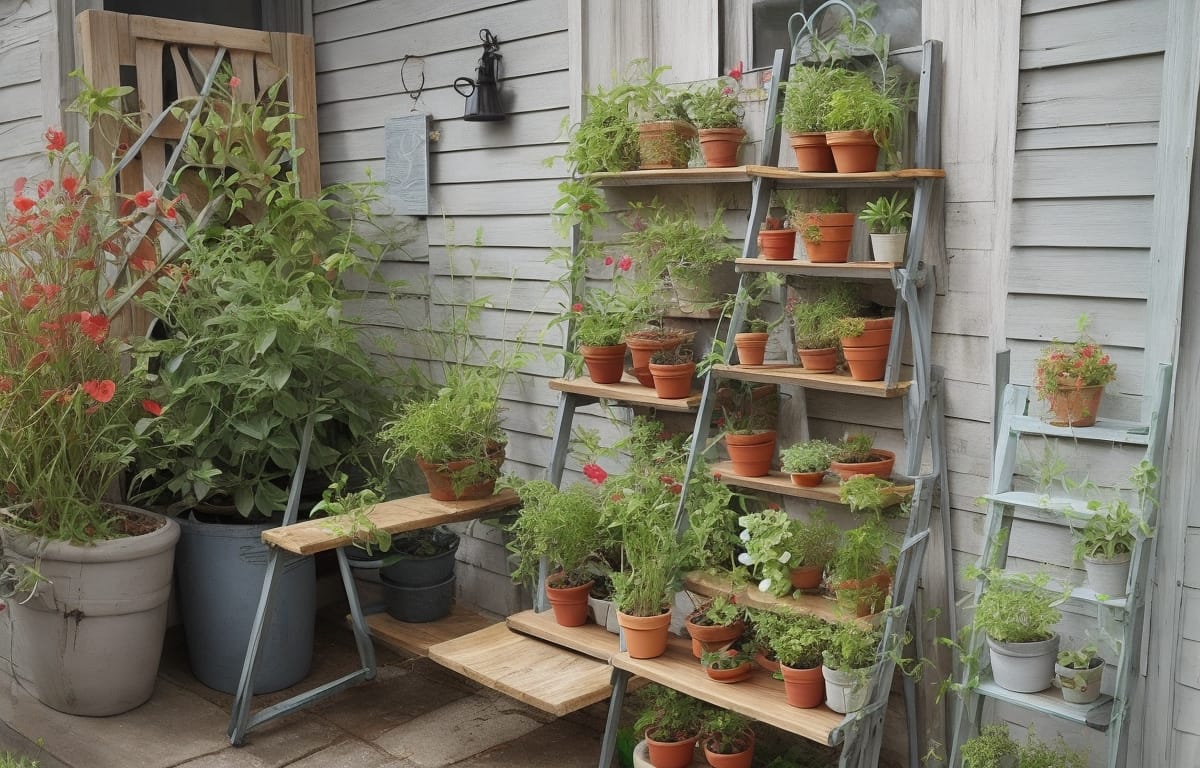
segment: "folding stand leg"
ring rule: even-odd
[[[631,676],[630,672],[613,668],[612,674],[612,693],[610,699],[610,706],[606,722],[598,768],[612,768],[615,755],[616,742],[624,696],[628,681]]]
[[[364,681],[375,679],[376,671],[376,661],[374,648],[369,628],[366,623],[363,611],[360,604],[352,572],[349,566],[344,548],[338,548],[336,552],[340,571],[350,611],[352,627],[361,662]]]
[[[274,588],[282,567],[282,554],[278,548],[271,547],[259,605],[252,626],[248,648],[233,705],[228,735],[232,744],[239,746],[243,743],[248,726],[250,704],[253,694],[253,685],[257,663],[265,635],[265,628],[270,620],[273,609],[275,594]]]

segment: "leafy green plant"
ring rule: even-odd
[[[1057,606],[1066,598],[1065,594],[1059,595],[1048,589],[1049,574],[1008,573],[997,569],[982,570],[972,567],[965,573],[968,579],[984,579],[985,585],[976,607],[971,625],[975,630],[984,632],[995,641],[1009,643],[1032,642],[1046,640],[1054,635],[1054,626],[1062,618]]]
[[[574,484],[560,490],[547,480],[520,482],[516,486],[523,508],[509,530],[513,537],[507,548],[519,555],[519,564],[512,577],[523,583],[530,583],[536,575],[541,558],[547,559],[563,573],[552,586],[561,587],[579,586],[593,580],[589,565],[609,544],[607,528],[602,519],[598,488],[594,485]]]
[[[856,475],[841,482],[838,489],[840,502],[849,506],[851,512],[858,514],[867,513],[882,514],[885,506],[893,499],[895,484],[889,480],[885,480],[873,475]]]
[[[861,312],[862,304],[857,292],[851,284],[833,280],[817,298],[805,301],[796,301],[789,308],[795,333],[797,347],[801,349],[820,349],[837,346],[841,336],[839,324],[842,318]]]
[[[869,226],[871,232],[877,234],[899,234],[907,231],[906,223],[912,216],[911,212],[905,210],[908,204],[908,198],[901,199],[899,192],[895,192],[891,197],[883,196],[867,203],[859,214],[859,218]]]
[[[1086,670],[1091,668],[1093,659],[1097,658],[1098,650],[1096,644],[1090,644],[1081,648],[1060,650],[1057,656],[1057,664],[1075,670]]]
[[[639,280],[658,282],[668,275],[672,281],[693,287],[707,286],[712,271],[719,265],[732,263],[740,251],[728,240],[729,234],[723,220],[722,211],[717,209],[710,224],[702,225],[691,211],[670,209],[653,201],[647,205],[633,204],[625,219],[629,228],[621,237],[632,258]],[[643,294],[655,292],[661,286],[653,283]]]
[[[311,516],[326,515],[327,519],[320,526],[332,534],[349,537],[354,545],[369,554],[375,549],[385,552],[392,546],[392,535],[378,527],[368,514],[370,508],[384,500],[383,494],[376,489],[368,487],[355,491],[347,491],[348,477],[344,472],[338,474],[323,492],[321,501],[314,505],[310,512]]]
[[[39,768],[40,762],[31,758],[6,752],[0,755],[0,768]]]
[[[729,670],[736,669],[743,664],[750,662],[753,658],[740,649],[732,648],[727,650],[703,652],[700,658],[700,662],[703,667],[719,670]]]
[[[964,768],[1015,768],[1020,746],[1010,737],[1007,725],[994,724],[983,727],[979,735],[965,741],[960,750]]]
[[[672,523],[678,501],[674,478],[669,485],[658,476],[633,470],[618,477],[609,477],[604,484],[604,514],[609,527],[622,544],[622,569],[613,575],[614,601],[623,613],[638,616],[653,616],[661,614],[669,606],[678,583],[682,566],[689,558],[686,544],[676,537]]]
[[[899,98],[876,84],[865,73],[851,72],[839,80],[828,99],[828,107],[825,115],[826,131],[863,130],[872,132],[878,141],[887,139],[888,135],[899,132],[905,111]]]
[[[742,612],[740,608],[725,595],[718,595],[699,607],[695,613],[689,618],[695,624],[702,626],[716,626],[723,627],[732,625],[741,618]]]
[[[799,565],[823,567],[831,561],[838,548],[841,537],[841,530],[833,523],[825,519],[822,509],[812,510],[808,521],[799,521],[794,531],[792,547]]]
[[[635,695],[642,708],[641,712],[634,724],[634,730],[656,740],[665,742],[682,741],[697,735],[704,712],[704,706],[700,701],[673,689],[656,684],[649,684],[639,690]]]
[[[809,133],[821,133],[828,130],[828,115],[833,92],[852,75],[849,71],[840,67],[794,65],[791,69],[788,80],[785,85],[785,94],[781,119],[784,130],[792,134]]]
[[[740,126],[744,109],[738,100],[732,79],[727,78],[719,78],[716,83],[693,92],[687,105],[690,121],[699,129],[726,128],[735,128]]]
[[[1124,499],[1116,499],[1106,504],[1096,501],[1089,502],[1089,508],[1093,514],[1081,527],[1074,529],[1075,544],[1074,553],[1077,561],[1087,558],[1112,560],[1132,553],[1138,535],[1149,536],[1153,533],[1144,519],[1134,512]]]
[[[759,579],[758,588],[764,592],[777,595],[785,595],[791,593],[790,570],[800,564],[794,553],[795,538],[798,522],[791,519],[783,509],[768,509],[760,512],[743,515],[737,521],[742,528],[741,537],[745,551],[737,557],[740,563],[749,567]]]
[[[822,664],[824,651],[829,647],[833,626],[815,616],[797,615],[782,622],[776,631],[772,633],[769,641],[775,657],[781,664],[798,669],[814,669]]]
[[[782,471],[790,473],[823,472],[828,469],[835,447],[832,443],[821,439],[814,439],[790,446],[781,451],[780,456]]]
[[[878,518],[870,518],[861,525],[844,532],[842,536],[842,541],[829,565],[831,582],[863,581],[879,573],[887,564],[894,546],[891,540],[891,532]]]
[[[1035,735],[1030,732],[1027,736],[1026,742],[1021,746],[1017,762],[1017,768],[1086,768],[1087,761],[1085,756],[1067,745],[1060,735],[1053,746],[1037,739]]]
[[[753,746],[753,733],[750,719],[733,711],[722,709],[712,709],[703,717],[700,728],[700,740],[709,751],[718,754],[734,754],[743,752]]]
[[[637,128],[630,114],[632,94],[627,84],[621,83],[607,89],[600,86],[583,95],[587,114],[573,128],[565,117],[563,123],[564,133],[568,134],[570,140],[562,158],[575,173],[583,176],[600,172],[617,172],[636,169],[638,163]]]
[[[828,644],[823,653],[824,666],[836,670],[846,671],[866,669],[874,665],[878,658],[878,649],[881,637],[879,632],[852,622],[842,622],[834,625],[828,636]]]

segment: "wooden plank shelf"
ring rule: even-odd
[[[673,399],[665,399],[657,397],[654,389],[642,386],[633,376],[625,373],[621,382],[614,384],[597,384],[588,379],[572,379],[558,378],[550,380],[549,385],[550,389],[633,405],[649,407],[664,411],[677,412],[694,412],[699,405],[701,393],[694,391],[687,398]]]
[[[1073,427],[1053,425],[1035,416],[1019,415],[1010,415],[1010,429],[1018,433],[1104,442],[1109,442],[1145,446],[1149,444],[1149,426],[1144,423],[1099,418],[1093,427]]]
[[[611,691],[611,671],[607,663],[510,630],[506,624],[499,623],[470,634],[433,645],[429,649],[429,658],[453,671],[528,704],[559,717],[608,698]]]
[[[789,474],[773,469],[765,476],[751,477],[737,474],[733,470],[731,462],[724,461],[711,464],[711,471],[724,484],[764,491],[794,497],[814,500],[832,504],[841,504],[839,493],[840,481],[826,476],[821,485],[814,487],[801,487],[792,482]],[[891,491],[885,507],[895,506],[912,495],[915,485],[897,485]]]
[[[1108,717],[1097,718],[1094,713],[1107,710],[1112,700],[1111,696],[1104,694],[1095,702],[1090,704],[1073,704],[1065,701],[1057,690],[1051,689],[1036,693],[1020,693],[1002,688],[989,677],[983,676],[979,685],[976,689],[976,693],[1030,710],[1059,717],[1075,723],[1085,725],[1105,731],[1109,723]],[[1103,727],[1097,727],[1101,722]]]
[[[408,655],[427,657],[431,646],[484,629],[497,623],[454,603],[448,616],[434,622],[412,623],[403,622],[385,613],[376,613],[366,616],[366,622],[375,640],[386,647]]]
[[[619,637],[592,622],[578,627],[565,627],[558,625],[551,610],[540,612],[533,610],[528,610],[509,616],[506,620],[508,627],[515,631],[552,644],[578,652],[607,663],[611,656],[619,651]]]
[[[785,275],[798,275],[833,278],[891,280],[895,269],[904,267],[903,263],[879,262],[869,261],[834,263],[818,263],[802,260],[778,260],[759,258],[739,258],[734,261],[737,272],[769,272]]]
[[[765,178],[774,179],[776,188],[818,188],[822,189],[839,188],[849,188],[912,187],[917,179],[928,178],[939,179],[946,178],[944,169],[917,168],[849,174],[802,172],[792,168],[756,165],[747,165],[744,170],[746,174],[752,178]]]
[[[713,373],[723,378],[802,387],[819,390],[881,398],[895,398],[904,396],[911,385],[911,381],[902,381],[890,388],[882,381],[865,382],[852,379],[849,375],[810,373],[801,367],[785,363],[756,366],[736,365],[716,365],[712,367]]]
[[[865,627],[875,627],[883,614],[865,617],[857,617],[842,609],[832,597],[815,591],[794,596],[777,596],[763,592],[753,585],[734,584],[728,576],[694,570],[684,575],[684,586],[688,591],[709,597],[714,597],[722,594],[734,597],[739,605],[782,613],[791,613],[815,616],[829,622],[842,622],[853,621]]]
[[[484,499],[463,501],[438,501],[425,494],[387,501],[374,505],[367,513],[367,517],[382,530],[393,534],[479,518],[519,506],[519,498],[510,488]],[[340,515],[327,518],[308,520],[291,525],[266,530],[261,539],[266,543],[296,554],[308,555],[352,544],[351,536],[331,532],[330,528],[336,526]]]
[[[586,177],[602,187],[618,187],[659,185],[733,183],[745,183],[751,181],[745,165],[725,168],[708,168],[704,167],[673,169],[639,170],[620,172],[605,172],[590,174]]]
[[[783,690],[765,670],[755,668],[748,680],[734,684],[723,684],[710,680],[691,652],[689,640],[672,637],[665,655],[654,659],[633,659],[626,653],[615,654],[612,661],[614,666],[654,682],[670,687],[719,707],[733,710],[754,719],[822,744],[831,745],[831,732],[844,721],[842,716],[823,706],[812,709],[795,708],[786,703]]]

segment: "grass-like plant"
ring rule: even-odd
[[[513,574],[513,579],[527,584],[536,576],[541,558],[545,558],[562,573],[551,587],[573,587],[592,581],[592,570],[588,566],[609,543],[608,529],[602,518],[597,486],[575,483],[561,490],[546,480],[535,480],[517,484],[517,490],[522,502],[522,510],[508,531],[513,535],[508,548],[519,555],[518,567]]]
[[[1003,768],[1014,765],[1020,749],[1018,743],[1011,738],[1007,725],[994,724],[983,727],[979,735],[965,741],[960,751],[964,768]]]
[[[824,567],[831,561],[838,548],[841,538],[841,531],[838,526],[825,518],[821,509],[813,510],[808,521],[799,521],[794,530],[792,547],[799,565]]]
[[[975,630],[984,632],[996,642],[1009,643],[1021,643],[1047,640],[1054,635],[1054,627],[1061,619],[1061,613],[1057,607],[1066,598],[1048,589],[1049,575],[1044,573],[1032,574],[1004,572],[998,569],[981,570],[977,568],[969,568],[966,575],[968,579],[983,578],[985,585],[975,609],[972,626]]]
[[[782,124],[785,130],[792,134],[809,133],[820,133],[828,130],[828,118],[831,96],[851,75],[850,71],[839,67],[794,65],[785,86]]]
[[[789,308],[794,329],[797,347],[801,349],[820,349],[837,346],[841,336],[839,322],[842,318],[858,314],[862,308],[862,303],[855,288],[851,284],[833,280],[818,298],[805,301],[797,301]]]

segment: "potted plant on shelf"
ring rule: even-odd
[[[180,234],[152,189],[121,201],[111,172],[89,179],[92,162],[55,127],[45,131],[48,175],[43,181],[17,179],[0,237],[0,326],[6,354],[0,355],[0,591],[11,617],[12,637],[6,653],[16,677],[45,705],[70,714],[102,717],[130,710],[151,698],[162,648],[179,526],[172,519],[114,502],[117,485],[150,438],[149,426],[162,412],[151,394],[152,375],[144,357],[130,357],[129,339],[116,327],[132,295],[163,273],[166,259],[158,249],[160,233]],[[112,214],[124,205],[126,215]]]
[[[803,214],[798,227],[809,261],[816,263],[842,263],[848,261],[854,226],[855,214],[846,211],[845,204],[840,195],[831,194],[825,203],[816,210]]]
[[[806,300],[794,300],[789,302],[789,312],[793,325],[798,355],[805,370],[811,373],[833,373],[837,366],[837,347],[840,336],[840,322],[843,317],[857,313],[861,305],[857,292],[851,284],[833,280],[819,296]]]
[[[790,574],[791,585],[796,589],[815,589],[819,587],[826,567],[832,560],[841,539],[841,530],[833,523],[825,519],[823,511],[819,508],[810,512],[809,520],[799,521],[794,531],[792,547],[796,560]]]
[[[831,460],[830,467],[843,481],[858,475],[871,475],[884,479],[890,478],[894,468],[895,456],[894,452],[875,447],[872,436],[865,433],[853,433],[846,436],[838,446]]]
[[[868,513],[881,516],[885,508],[895,497],[895,484],[889,480],[885,480],[874,475],[859,474],[841,482],[838,488],[840,502],[847,505],[853,514],[864,514]]]
[[[865,205],[859,216],[869,227],[872,250],[875,261],[899,263],[904,261],[905,246],[907,237],[907,221],[913,216],[907,209],[908,198],[901,198],[899,192],[895,192],[891,197],[881,196]]]
[[[615,285],[610,292],[596,287],[588,291],[583,301],[575,303],[568,314],[559,316],[558,321],[569,320],[573,326],[573,339],[586,366],[589,377],[595,384],[615,384],[623,377],[626,346],[623,340],[628,331],[642,324],[647,310],[638,295],[621,291],[621,286]]]
[[[723,683],[734,683],[743,681],[750,676],[753,666],[752,657],[739,648],[729,648],[718,651],[704,651],[700,657],[700,663],[704,668],[707,676],[713,681]]]
[[[1104,668],[1104,659],[1098,656],[1098,648],[1094,645],[1089,645],[1079,649],[1059,651],[1056,659],[1054,685],[1059,688],[1065,701],[1076,704],[1089,704],[1097,700],[1101,693],[1101,687]]]
[[[691,122],[698,130],[700,147],[704,157],[706,167],[712,168],[737,166],[738,152],[746,134],[741,125],[744,110],[737,97],[735,81],[731,78],[719,78],[716,83],[691,93],[687,107]]]
[[[760,477],[768,474],[775,452],[777,434],[774,429],[769,429],[766,416],[757,408],[754,390],[743,390],[743,396],[733,409],[723,408],[722,424],[726,449],[734,474],[750,477]]]
[[[700,728],[700,740],[708,765],[712,768],[750,768],[753,760],[755,740],[750,719],[737,713],[723,709],[712,709],[703,718]]]
[[[825,687],[821,670],[824,652],[829,646],[832,627],[824,621],[813,616],[797,615],[785,623],[771,639],[771,647],[780,666],[788,705],[800,708],[814,708],[821,705],[825,697]]]
[[[603,172],[620,172],[637,169],[639,161],[637,127],[630,114],[630,104],[633,94],[631,87],[626,81],[607,89],[599,87],[584,94],[586,108],[584,118],[569,129],[569,143],[562,159],[580,176]],[[568,120],[564,118],[564,128],[568,127]]]
[[[790,594],[793,589],[791,579],[791,570],[799,564],[793,550],[798,521],[791,519],[783,509],[776,508],[743,515],[737,521],[742,528],[741,537],[745,550],[738,558],[740,563],[751,568],[751,573],[759,579],[757,586],[761,592],[780,596]]]
[[[655,352],[664,351],[672,351],[690,342],[696,333],[673,328],[646,327],[625,333],[624,340],[629,352],[634,375],[646,386],[653,387],[653,378],[649,371],[650,359]]]
[[[966,577],[982,579],[985,583],[977,604],[971,626],[974,631],[984,633],[989,650],[994,681],[1004,689],[1034,694],[1051,686],[1060,637],[1053,629],[1062,616],[1056,606],[1065,598],[1047,589],[1049,579],[1046,574],[1009,573],[994,569],[985,571],[971,567]]]
[[[699,606],[686,618],[685,625],[692,640],[692,654],[699,658],[707,651],[724,651],[742,637],[745,627],[741,609],[728,597],[719,595]]]
[[[643,708],[633,727],[635,732],[644,734],[649,752],[649,759],[654,768],[688,768],[692,763],[704,708],[701,702],[681,692],[655,684],[650,684],[639,690],[636,695]]]
[[[829,582],[840,604],[852,607],[856,616],[866,616],[879,612],[885,606],[891,583],[890,560],[889,553],[894,548],[889,530],[878,518],[872,518],[859,526],[843,533],[842,540],[829,565]]]
[[[838,82],[829,97],[826,115],[826,140],[834,156],[837,173],[855,173],[872,172],[876,170],[880,148],[889,147],[890,137],[900,133],[905,113],[895,82],[884,86],[877,85],[866,73],[849,71]]]
[[[858,711],[866,705],[871,689],[871,680],[875,673],[878,660],[879,633],[855,623],[844,622],[835,625],[829,633],[827,646],[823,653],[822,673],[826,686],[826,705],[835,712],[843,714]]]
[[[878,381],[884,378],[890,348],[894,318],[890,316],[867,317],[863,316],[850,316],[841,318],[837,330],[843,353],[853,379],[857,381]]]
[[[681,347],[674,350],[661,350],[654,353],[650,359],[649,370],[653,379],[656,395],[662,399],[679,399],[686,398],[691,394],[693,378],[697,369],[691,348]]]
[[[409,623],[425,623],[439,620],[450,614],[455,588],[455,555],[460,543],[460,535],[444,527],[399,533],[392,537],[387,556],[380,563],[380,581],[384,588],[387,611],[394,619]]]
[[[706,225],[699,223],[692,211],[672,211],[654,201],[646,205],[633,205],[631,211],[625,218],[630,228],[621,236],[641,280],[659,281],[666,275],[675,294],[677,306],[685,313],[710,308],[735,289],[733,265],[739,250],[727,240],[729,234],[719,209],[714,213],[712,221]],[[650,292],[657,286],[645,289]]]
[[[1133,510],[1125,500],[1118,498],[1104,504],[1094,500],[1087,504],[1092,515],[1081,528],[1074,529],[1076,561],[1082,560],[1085,566],[1089,585],[1098,595],[1114,598],[1123,597],[1127,592],[1132,553],[1138,537],[1150,537],[1153,533],[1142,516]],[[1148,460],[1142,460],[1133,470],[1131,478],[1139,508],[1147,511],[1155,502],[1154,491],[1158,478],[1157,469]]]
[[[774,261],[794,260],[797,230],[790,223],[790,206],[797,200],[790,192],[773,191],[769,210],[781,208],[788,209],[788,214],[781,218],[767,214],[761,224],[757,238],[757,243],[761,258]]]
[[[776,638],[780,637],[794,621],[795,615],[785,615],[776,612],[751,608],[746,611],[748,622],[749,648],[753,649],[756,665],[775,676],[781,669],[773,647]]]
[[[1018,768],[1017,761],[1020,749],[1019,745],[1011,738],[1007,725],[996,724],[983,727],[979,735],[965,741],[960,751],[962,759],[963,768]]]
[[[737,351],[737,361],[739,365],[763,365],[765,358],[765,353],[772,327],[782,320],[782,316],[772,322],[763,316],[762,304],[770,293],[784,284],[781,276],[772,272],[761,272],[750,276],[748,285],[739,288],[736,299],[744,305],[747,313],[746,330],[735,334],[734,341]]]
[[[837,446],[825,440],[815,439],[796,444],[780,451],[781,470],[790,474],[793,483],[802,487],[815,487],[821,484],[828,469]]]
[[[560,490],[547,480],[536,480],[515,484],[522,503],[520,513],[509,529],[512,538],[507,547],[518,555],[518,567],[513,573],[513,579],[526,584],[532,582],[544,557],[553,569],[547,576],[544,587],[559,626],[575,627],[586,623],[588,612],[588,596],[593,584],[593,564],[597,556],[607,545],[607,529],[602,518],[598,487],[593,484],[574,484]]]
[[[1095,424],[1105,386],[1115,379],[1117,367],[1098,344],[1086,337],[1085,332],[1090,320],[1085,314],[1078,320],[1079,340],[1069,344],[1055,340],[1045,348],[1035,362],[1035,388],[1039,396],[1049,404],[1052,414],[1051,423],[1060,426],[1087,427]]]
[[[638,167],[643,170],[681,168],[688,166],[691,143],[698,133],[690,121],[688,110],[692,95],[689,91],[674,90],[659,79],[670,67],[662,66],[641,73],[630,85],[630,103],[637,121],[638,143],[640,162]]]
[[[840,82],[848,78],[849,72],[843,68],[827,66],[808,66],[797,64],[792,66],[785,89],[782,117],[783,129],[789,133],[791,145],[796,157],[798,170],[812,172],[832,172],[836,170],[832,153],[826,141],[827,119],[830,97]]]

